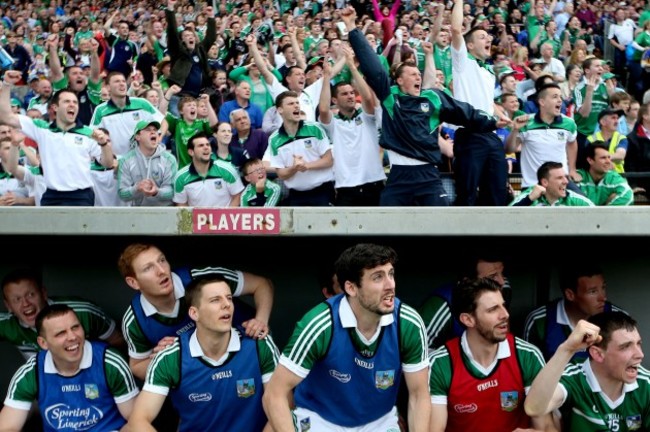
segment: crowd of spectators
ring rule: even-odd
[[[352,206],[405,205],[571,205],[570,194],[582,195],[595,205],[629,205],[650,191],[650,178],[638,174],[650,171],[650,10],[645,1],[479,0],[460,2],[340,0],[215,1],[211,4],[184,0],[117,2],[90,0],[0,4],[0,61],[3,77],[0,99],[0,205],[165,206],[178,205],[227,206],[328,205]],[[422,127],[425,146],[415,150],[404,132],[382,131],[397,111],[410,118],[411,100],[405,106],[404,65],[417,69],[415,104],[431,121]],[[430,189],[437,199],[405,198],[398,186],[432,174],[412,167],[434,166],[436,179],[442,172],[444,189]],[[389,78],[391,96],[381,95],[368,74],[375,61],[359,63],[361,40],[353,41],[359,31]],[[448,112],[459,100],[495,119],[495,124],[482,123],[480,133]],[[565,178],[549,196],[538,171],[546,161],[561,164]],[[593,145],[608,148],[595,175],[589,171],[595,164]],[[522,178],[521,189],[512,187],[507,174]],[[353,13],[354,27],[343,19]]]

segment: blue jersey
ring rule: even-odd
[[[108,386],[104,365],[107,345],[100,342],[90,342],[92,346],[92,366],[81,370],[74,376],[62,376],[57,373],[44,373],[44,362],[48,351],[43,350],[38,353],[38,404],[43,417],[43,427],[45,431],[82,431],[86,430],[109,431],[119,430],[126,422],[119,412],[113,396]]]
[[[374,356],[368,357],[357,351],[348,332],[355,330],[343,328],[338,311],[343,294],[326,300],[332,316],[332,337],[327,355],[315,363],[309,374],[296,388],[294,394],[296,406],[316,412],[327,421],[345,427],[357,427],[375,421],[389,412],[395,406],[401,375],[401,363],[399,335],[399,317],[400,301],[396,298],[393,314],[394,322],[382,328],[377,348]]]
[[[172,389],[170,395],[174,406],[180,414],[179,431],[236,431],[257,432],[262,431],[267,422],[262,405],[263,386],[256,341],[245,336],[240,336],[241,346],[240,351],[233,353],[225,363],[219,366],[213,366],[199,358],[191,357],[189,343],[192,332],[185,332],[180,336],[181,358],[179,387]],[[204,410],[196,409],[202,405]],[[244,334],[240,329],[240,335]]]

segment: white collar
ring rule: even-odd
[[[393,315],[392,313],[381,316],[377,330],[373,336],[368,340],[360,333],[357,327],[358,323],[353,311],[346,296],[344,295],[340,303],[339,310],[339,317],[343,328],[355,328],[357,333],[364,343],[371,344],[376,340],[381,330],[381,327],[388,326],[394,322]]]
[[[468,343],[467,336],[467,331],[465,330],[461,337],[461,348],[470,361],[474,368],[475,368],[484,375],[489,375],[497,364],[498,360],[503,359],[510,357],[511,353],[508,341],[507,339],[498,343],[497,353],[494,360],[488,367],[484,367],[475,360],[472,353]]]
[[[147,317],[151,316],[157,313],[169,317],[174,318],[178,316],[180,305],[179,299],[184,297],[185,291],[182,281],[177,274],[172,272],[171,274],[174,291],[174,296],[176,300],[174,308],[172,312],[168,314],[162,314],[157,310],[155,306],[146,299],[144,295],[140,295],[140,300],[143,311]]]
[[[193,358],[201,357],[213,366],[221,366],[228,358],[230,353],[237,352],[241,349],[241,343],[239,334],[237,330],[231,327],[231,333],[229,343],[227,347],[226,352],[220,359],[216,360],[210,358],[205,355],[201,347],[196,334],[196,329],[190,338],[189,344],[190,354]]]
[[[597,378],[594,373],[591,367],[591,360],[589,359],[583,363],[582,367],[585,378],[592,392],[598,393],[611,409],[614,409],[623,403],[626,393],[636,390],[638,388],[638,384],[636,381],[632,384],[624,383],[623,387],[623,391],[621,395],[617,400],[613,401],[603,392]]]
[[[93,347],[89,341],[84,341],[83,348],[83,352],[79,367],[79,371],[85,369],[92,367]],[[47,351],[45,357],[44,372],[50,374],[57,374],[61,375],[55,365],[50,351]]]

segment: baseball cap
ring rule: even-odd
[[[15,106],[22,107],[22,104],[19,99],[15,98],[11,98],[10,104],[13,108]]]
[[[315,67],[318,66],[322,67],[324,63],[324,58],[321,56],[315,56],[317,57],[312,57],[309,61],[306,68],[305,72],[308,72]]]
[[[602,79],[604,80],[608,80],[613,78],[617,78],[617,75],[613,73],[609,72],[607,73],[602,74]]]
[[[506,76],[515,74],[517,72],[512,69],[512,68],[507,67],[501,71],[499,75],[499,82],[501,82]]]
[[[134,132],[133,136],[137,135],[139,132],[145,129],[151,125],[153,125],[158,129],[160,129],[161,125],[158,121],[150,120],[152,121],[141,120],[143,121],[138,122],[134,131]]]
[[[610,115],[617,115],[620,117],[624,115],[624,111],[622,110],[616,110],[609,108],[604,109],[606,110],[601,111],[598,115],[598,121],[599,121],[604,117]]]

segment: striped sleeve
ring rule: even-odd
[[[400,309],[399,317],[400,321],[400,333],[401,347],[402,367],[405,372],[416,372],[429,366],[426,329],[421,317],[416,310],[402,302]]]
[[[179,384],[180,380],[181,346],[178,340],[163,350],[157,353],[147,368],[143,390],[149,392],[166,396],[171,388],[175,388]]]
[[[321,303],[310,311],[298,322],[294,331],[280,359],[280,363],[298,376],[302,378],[306,377],[316,361],[325,356],[332,336],[332,312],[326,303]]]
[[[32,402],[38,397],[37,370],[37,356],[33,356],[22,366],[18,369],[11,379],[4,404],[10,407],[21,410],[31,410]]]
[[[116,403],[122,403],[130,400],[137,396],[139,391],[129,367],[125,360],[121,357],[119,353],[112,348],[108,348],[105,353],[104,358],[104,366],[108,385]]]
[[[519,338],[515,338],[515,343],[517,354],[522,370],[524,385],[527,392],[535,378],[545,365],[545,361],[541,352],[537,347]]]
[[[268,383],[272,375],[275,370],[279,360],[279,351],[271,336],[269,335],[266,337],[257,341],[259,357],[260,367],[262,374],[262,381],[264,384]]]

